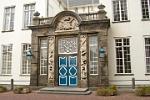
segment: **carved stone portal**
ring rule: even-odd
[[[48,60],[49,58],[48,63],[48,81],[49,85],[52,85],[53,87],[54,83],[54,61],[55,47],[55,37],[53,36],[52,35],[49,39],[49,53]]]
[[[81,35],[80,38],[80,48],[81,62],[81,83],[79,83],[83,85],[80,87],[86,87],[87,85],[87,45],[86,47],[87,43],[87,36],[85,35]]]
[[[71,16],[64,16],[66,17],[62,17],[59,21],[56,26],[57,26],[56,29],[56,31],[61,31],[74,30],[78,30],[79,29],[78,24],[78,23],[77,19]]]

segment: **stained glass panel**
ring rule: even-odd
[[[77,38],[62,38],[64,39],[59,39],[58,44],[58,53],[61,54],[70,54],[77,53],[78,47],[77,49],[77,45],[78,41],[77,43]]]

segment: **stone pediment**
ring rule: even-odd
[[[59,19],[57,24],[56,25],[56,30],[54,31],[70,31],[79,30],[79,23],[77,19],[75,17],[71,16],[63,16],[63,17]]]

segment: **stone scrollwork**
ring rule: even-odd
[[[87,42],[87,36],[85,35],[81,35],[80,38],[80,46],[81,60],[81,80],[87,80],[87,48],[86,50],[87,46],[86,48]]]
[[[78,23],[77,19],[71,16],[65,16],[61,18],[57,24],[56,31],[60,31],[73,30],[78,30],[79,29],[78,24]]]
[[[49,38],[49,48],[48,52],[49,50],[48,60],[49,58],[48,63],[48,79],[50,84],[54,84],[54,61],[55,47],[55,38],[56,37],[52,36],[50,37]]]

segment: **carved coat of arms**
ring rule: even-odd
[[[68,30],[78,30],[78,23],[77,19],[73,18],[75,17],[70,16],[66,16],[62,18],[61,19],[58,23],[56,29],[56,31],[62,31],[65,30],[63,31]]]

